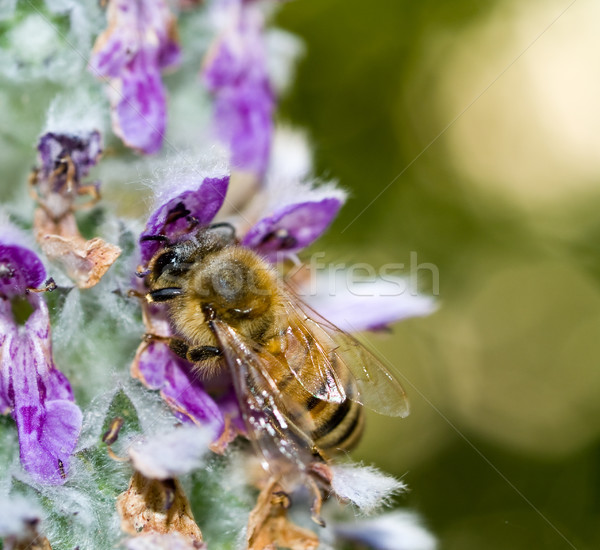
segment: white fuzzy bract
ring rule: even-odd
[[[213,430],[206,428],[199,428],[195,426],[183,426],[166,433],[138,443],[131,446],[129,454],[135,468],[146,477],[154,479],[167,479],[180,476],[190,472],[202,466],[204,457],[208,451],[208,447],[215,435]]]
[[[362,513],[367,514],[374,512],[379,508],[388,504],[393,495],[406,490],[406,485],[402,482],[381,472],[373,467],[354,464],[338,464],[331,467],[333,474],[332,487],[337,496],[343,499],[351,501]]]

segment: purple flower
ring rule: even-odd
[[[273,127],[272,117],[275,104],[275,98],[267,72],[267,63],[263,30],[263,15],[254,3],[241,0],[221,0],[219,7],[227,12],[228,24],[207,55],[203,71],[203,79],[208,89],[215,95],[214,116],[217,135],[230,147],[232,167],[237,170],[248,171],[262,178],[267,167],[272,139]]]
[[[79,186],[82,179],[88,175],[90,170],[97,162],[102,152],[102,140],[99,131],[92,131],[84,134],[65,134],[50,132],[43,134],[38,143],[38,151],[41,164],[39,175],[46,181],[51,182],[54,187],[53,191],[57,192],[64,185],[74,183]],[[72,174],[67,170],[60,170],[62,164],[66,163],[72,161]],[[69,177],[71,181],[67,182]]]
[[[129,146],[147,154],[155,153],[161,148],[166,128],[165,90],[161,78],[161,70],[176,66],[180,60],[180,50],[176,40],[175,21],[165,0],[110,0],[108,10],[109,27],[97,38],[90,61],[89,68],[95,75],[109,79],[109,95],[112,107],[113,130]]]
[[[75,404],[71,388],[67,378],[55,367],[52,357],[49,318],[47,306],[39,294],[27,292],[40,286],[46,278],[46,272],[38,256],[22,244],[22,240],[11,226],[1,227],[0,248],[0,407],[3,414],[11,413],[17,425],[19,438],[21,462],[25,470],[38,482],[48,484],[61,484],[65,482],[69,469],[70,456],[74,449],[80,432],[82,419],[81,411]],[[22,315],[31,311],[25,322],[20,325],[15,310]]]
[[[83,205],[77,201],[79,196],[89,195],[92,203],[99,199],[99,182],[88,184],[83,181],[102,153],[101,134],[97,131],[72,134],[57,133],[49,132],[41,136],[38,144],[39,164],[30,177],[30,181],[39,205],[34,214],[34,232],[37,240],[48,259],[61,265],[76,284],[81,288],[88,288],[96,284],[121,253],[120,248],[97,237],[87,241],[79,232],[74,211]]]
[[[66,215],[73,210],[73,206],[77,196],[91,192],[94,197],[98,196],[98,184],[90,185],[84,184],[82,180],[88,175],[90,170],[98,161],[102,152],[102,139],[99,131],[92,131],[78,134],[69,134],[48,132],[40,137],[38,144],[38,166],[34,172],[31,181],[36,193],[38,201],[44,206],[45,213],[56,223],[63,221]],[[52,233],[49,227],[44,227],[42,233]]]

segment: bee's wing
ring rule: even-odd
[[[383,415],[405,417],[410,412],[407,397],[400,384],[378,358],[369,351],[355,338],[323,318],[309,306],[300,301],[291,290],[283,288],[285,314],[289,322],[288,344],[292,336],[295,342],[287,349],[291,350],[303,342],[311,348],[309,352],[312,363],[315,367],[310,374],[303,364],[307,360],[296,352],[286,354],[287,363],[307,391],[319,398],[328,401],[339,402],[346,398],[343,381],[349,375],[354,381],[354,391],[347,392],[349,398]]]
[[[280,392],[277,383],[270,373],[282,369],[281,363],[275,356],[264,350],[258,350],[229,325],[219,320],[213,320],[212,325],[231,372],[243,419],[246,425],[250,440],[263,460],[263,466],[272,473],[284,473],[284,471],[273,471],[291,464],[299,471],[304,471],[314,458],[312,454],[314,443],[309,435],[314,429],[312,418],[306,413],[306,409],[291,397]]]

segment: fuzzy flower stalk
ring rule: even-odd
[[[236,548],[334,549],[348,543],[383,549],[396,539],[398,548],[431,550],[436,544],[414,515],[395,512],[379,515],[406,486],[395,478],[346,458],[364,432],[364,409],[403,418],[409,412],[405,393],[386,366],[350,333],[385,328],[402,319],[429,314],[435,306],[431,298],[415,292],[389,293],[390,279],[362,282],[360,294],[351,291],[346,271],[333,278],[318,270],[309,253],[334,223],[348,196],[336,182],[324,182],[314,175],[309,143],[304,134],[276,125],[277,100],[289,82],[293,57],[302,50],[298,40],[269,26],[269,14],[282,3],[275,0],[214,0],[207,2],[153,0],[49,1],[41,3],[11,3],[0,9],[1,24],[10,30],[0,45],[0,99],[22,108],[11,125],[10,141],[0,132],[7,170],[0,238],[0,530],[4,548],[80,549],[123,548],[134,550]],[[26,86],[29,106],[20,97]]]

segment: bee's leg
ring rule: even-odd
[[[146,300],[146,292],[140,292],[140,291],[136,289],[130,288],[129,290],[128,288],[126,295],[129,297],[135,298],[141,300],[145,302]]]
[[[324,527],[325,523],[320,514],[321,509],[324,499],[326,499],[331,489],[331,484],[333,475],[328,465],[318,449],[315,447],[312,449],[315,460],[311,465],[307,477],[307,483],[314,495],[314,499],[311,508],[311,514],[312,520],[320,526]]]
[[[314,499],[311,508],[311,519],[318,525],[322,527],[327,526],[324,520],[320,515],[323,502],[323,495],[321,490],[314,478],[311,476],[307,476],[308,484],[314,495]]]
[[[201,346],[189,349],[188,349],[186,358],[191,362],[196,363],[204,361],[213,358],[220,357],[224,354],[220,348],[213,346]]]
[[[201,362],[215,357],[219,357],[222,355],[222,351],[218,348],[214,346],[202,346],[191,348],[188,345],[184,340],[172,337],[168,339],[169,348],[177,355],[193,363]]]
[[[189,347],[184,340],[176,338],[165,338],[167,339],[170,350],[183,359],[187,359],[187,355]]]
[[[144,334],[144,338],[147,342],[158,341],[168,344],[170,350],[178,356],[186,360],[189,347],[184,340],[178,338],[148,333]]]

